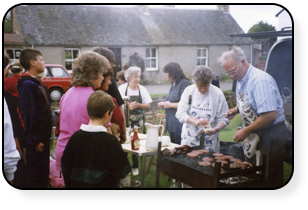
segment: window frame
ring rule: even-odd
[[[202,64],[198,64],[198,60],[201,59],[199,60],[205,59],[205,65],[204,66],[208,67],[208,48],[206,47],[198,47],[197,50],[197,65],[201,65]],[[201,53],[203,52],[202,51],[204,48],[206,52],[206,55],[204,56],[203,57],[202,54],[201,55],[201,56],[199,56],[198,55],[198,50],[201,50]],[[200,63],[202,63],[201,61]]]
[[[17,50],[21,52],[22,51],[24,50],[21,48],[8,48],[6,49],[5,50],[5,51],[8,55],[7,50],[13,50],[13,52],[14,58],[10,58],[10,62],[13,61],[19,61],[19,58],[16,58],[15,55],[15,51]]]
[[[158,69],[158,48],[156,47],[146,47],[145,50],[145,70],[148,71],[157,71]],[[157,66],[155,68],[149,67],[147,67],[147,60],[151,60],[153,59],[157,60],[156,61],[155,65]],[[147,57],[147,52],[146,54],[147,49],[150,49],[150,55],[151,57]],[[152,51],[154,49],[155,49],[156,57],[152,57]]]
[[[78,50],[78,55],[80,55],[80,48],[65,48],[64,51],[65,49],[65,54],[64,59],[65,57],[65,61],[64,65],[67,70],[71,70],[73,69],[68,69],[66,65],[66,62],[72,62],[72,67],[73,65],[73,60],[74,62],[73,54],[73,50]],[[71,59],[67,59],[66,56],[66,51],[69,50],[71,51],[71,55],[72,55]]]

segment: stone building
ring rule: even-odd
[[[162,70],[163,66],[171,61],[180,63],[184,71],[190,76],[193,69],[196,65],[204,65],[208,66],[218,73],[223,73],[224,70],[217,61],[222,52],[228,50],[234,45],[242,46],[249,62],[252,58],[251,54],[252,44],[252,39],[240,37],[231,38],[229,34],[240,34],[244,32],[234,19],[229,12],[229,5],[220,5],[214,10],[207,10],[177,9],[173,5],[159,8],[152,8],[147,5],[139,5],[127,7],[84,5],[18,5],[12,9],[12,16],[13,32],[4,34],[4,49],[12,55],[12,59],[18,59],[19,54],[22,49],[30,47],[40,50],[46,63],[65,65],[70,71],[74,58],[84,51],[90,50],[93,46],[103,46],[111,49],[115,53],[117,61],[113,67],[115,71],[122,70],[124,65],[129,63],[129,57],[135,53],[141,56],[145,62],[144,78],[151,80],[156,83],[162,83],[165,79]]]

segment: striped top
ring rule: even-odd
[[[277,111],[277,117],[274,121],[273,124],[280,122],[285,120],[283,105],[283,102],[280,94],[275,80],[267,73],[250,65],[250,66],[245,75],[241,81],[237,82],[236,87],[236,94],[242,93],[247,91],[248,95],[247,94],[248,101],[253,110],[259,115],[263,113],[273,111]]]

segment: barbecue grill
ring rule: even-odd
[[[221,174],[221,163],[216,161],[214,169],[212,166],[206,167],[201,166],[197,163],[201,162],[203,157],[209,157],[213,158],[213,152],[207,153],[194,158],[187,157],[187,154],[177,154],[170,156],[163,156],[161,152],[161,141],[158,145],[156,177],[156,188],[159,188],[159,174],[162,173],[191,186],[195,188],[262,188],[264,182],[265,162],[266,157],[264,155],[262,165],[244,169],[230,169],[228,165],[222,167],[225,173]],[[220,153],[226,155],[230,155],[237,159],[244,160],[244,155],[241,143],[225,142],[220,142]],[[192,147],[190,151],[195,150],[203,149],[202,146]],[[200,145],[205,145],[204,144],[204,138],[201,138]]]

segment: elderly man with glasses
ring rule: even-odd
[[[267,164],[266,177],[268,178],[267,187],[272,188],[277,188],[282,186],[283,182],[283,157],[287,133],[282,99],[278,90],[275,80],[267,73],[247,63],[243,50],[239,47],[234,46],[231,51],[224,52],[218,60],[223,66],[227,74],[237,81],[236,88],[237,102],[237,106],[229,110],[226,115],[231,120],[236,114],[241,113],[243,129],[237,131],[233,138],[234,141],[239,142],[243,141],[243,146],[244,152],[248,161],[255,165],[261,161],[259,157],[265,154],[267,159]],[[258,151],[252,154],[251,151]]]

